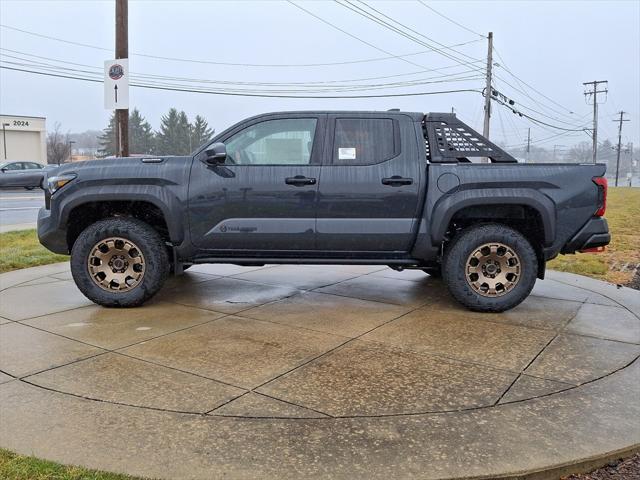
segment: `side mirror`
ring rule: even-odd
[[[210,146],[205,152],[206,156],[204,160],[207,164],[212,165],[217,165],[224,164],[227,155],[225,143],[217,142]]]
[[[7,171],[7,168],[4,168],[0,169],[1,172],[4,173]]]

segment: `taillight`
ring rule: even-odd
[[[599,217],[604,216],[606,209],[606,204],[608,184],[606,177],[593,177],[593,182],[597,185],[598,191],[598,208],[594,215]]]

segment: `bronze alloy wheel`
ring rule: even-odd
[[[517,254],[509,247],[501,243],[486,243],[475,249],[467,259],[465,270],[467,281],[474,291],[485,297],[498,297],[506,294],[516,286],[521,276],[521,262]]]
[[[95,284],[105,290],[112,292],[128,292],[140,284],[144,275],[146,266],[144,257],[136,244],[129,240],[119,237],[112,237],[99,241],[90,251],[87,262],[87,266],[91,277]]]

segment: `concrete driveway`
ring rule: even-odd
[[[251,268],[228,265],[192,267],[184,276],[176,278],[146,307],[128,310],[105,309],[89,303],[74,286],[66,263],[0,275],[0,317],[0,446],[66,463],[161,478],[442,478],[552,475],[591,467],[640,445],[640,293],[577,276],[552,272],[520,307],[500,315],[467,312],[452,301],[441,282],[418,271],[397,272],[382,267],[286,266]]]

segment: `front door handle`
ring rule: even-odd
[[[396,175],[389,178],[382,178],[382,184],[391,186],[396,187],[406,185],[410,185],[414,182],[412,178],[406,178]]]
[[[309,185],[316,185],[316,178],[309,178],[302,175],[295,175],[297,176],[285,178],[285,184],[292,185],[298,187]]]

